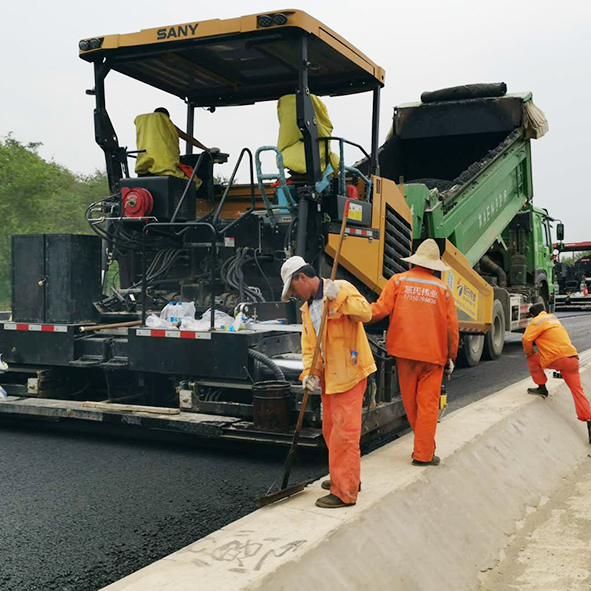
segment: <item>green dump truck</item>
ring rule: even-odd
[[[482,357],[496,359],[504,349],[505,331],[520,331],[527,323],[527,311],[531,303],[541,298],[551,310],[554,305],[554,272],[552,256],[551,219],[546,210],[534,206],[530,140],[543,136],[549,127],[542,113],[533,103],[531,93],[507,94],[505,84],[461,86],[423,95],[421,103],[406,104],[395,108],[392,129],[380,152],[380,173],[404,186],[405,200],[411,209],[413,221],[413,241],[428,238],[438,239],[442,245],[448,240],[467,258],[470,264],[494,289],[494,301],[491,313],[491,327],[485,336],[464,333],[460,358],[469,366],[477,364]],[[460,318],[464,315],[464,305],[469,308],[471,293],[456,284],[453,288]]]

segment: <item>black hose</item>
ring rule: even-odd
[[[272,286],[267,276],[264,272],[257,256],[257,248],[254,251],[254,259],[257,266],[261,274],[265,280],[268,286],[271,293],[271,301],[275,301],[275,294]],[[261,258],[268,260],[273,260],[271,256],[267,255],[263,255]]]
[[[492,273],[496,274],[498,279],[498,286],[501,287],[506,288],[508,284],[507,279],[507,275],[505,271],[488,256],[484,255],[480,260],[480,264],[481,268]]]
[[[248,352],[249,356],[256,360],[270,369],[273,373],[276,380],[285,381],[285,375],[277,364],[270,358],[262,353],[258,351],[253,349],[249,349]]]
[[[287,231],[285,235],[284,245],[284,249],[287,251],[291,249],[291,240],[292,234],[297,225],[298,221],[298,216],[294,215],[290,223]]]
[[[240,287],[244,289],[245,294],[250,301],[257,302],[264,302],[266,301],[261,291],[254,287],[244,284],[244,274],[243,269],[244,265],[254,262],[254,257],[247,256],[247,249],[245,249],[242,256],[237,264],[237,274]]]

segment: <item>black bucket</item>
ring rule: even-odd
[[[290,410],[290,383],[286,381],[262,381],[254,384],[253,389],[253,420],[255,429],[266,431],[285,431],[289,428]]]

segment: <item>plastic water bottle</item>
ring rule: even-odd
[[[1,385],[0,387],[0,400],[1,400],[8,397],[7,393],[3,387]]]
[[[170,302],[171,307],[175,308],[169,311],[171,315],[169,319],[170,323],[173,324],[177,323],[179,319],[177,316],[177,311],[176,306],[178,305],[174,302]],[[177,304],[180,305],[180,304],[181,303]]]
[[[170,321],[172,307],[174,306],[174,301],[171,300],[162,310],[160,316],[161,319],[166,321]]]
[[[239,313],[230,327],[229,326],[228,332],[237,332],[243,328],[246,320],[246,318],[243,314]]]

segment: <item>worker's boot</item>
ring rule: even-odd
[[[434,455],[430,461],[421,461],[413,459],[412,461],[412,465],[417,466],[436,466],[440,464],[440,459],[438,456]]]
[[[336,496],[336,495],[330,494],[316,500],[316,506],[323,508],[338,508],[352,506],[356,503],[346,503]]]
[[[589,441],[591,444],[591,421],[587,421],[587,425],[589,437]]]
[[[331,483],[330,479],[326,479],[328,480],[324,480],[321,484],[321,487],[325,490],[329,490],[330,492],[331,487]],[[361,482],[359,485],[359,491],[361,491]]]
[[[546,386],[547,385],[541,384],[543,385],[540,385],[536,388],[528,388],[527,391],[530,394],[534,394],[539,395],[543,397],[547,397],[548,395],[548,390]]]

